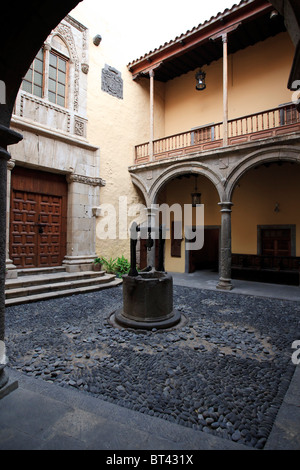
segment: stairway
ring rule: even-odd
[[[15,279],[7,279],[5,285],[5,305],[9,306],[61,297],[66,296],[90,292],[118,286],[123,280],[117,279],[115,275],[106,273],[102,271],[85,271],[73,273],[67,273],[64,267],[55,267],[53,268],[45,268],[18,270],[18,277]]]

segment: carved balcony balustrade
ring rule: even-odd
[[[258,140],[280,136],[300,131],[300,115],[294,104],[288,104],[283,106],[229,120],[228,123],[228,145],[237,145]],[[192,153],[205,151],[218,148],[223,147],[223,131],[224,129],[222,121],[217,123],[213,123],[181,133],[159,139],[153,141],[153,161],[158,161],[163,159],[184,157]],[[150,162],[150,143],[148,142],[135,146],[135,164],[144,164]]]

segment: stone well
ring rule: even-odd
[[[123,327],[145,329],[150,330],[154,328],[159,329],[169,328],[176,325],[181,320],[181,314],[173,309],[173,281],[172,276],[165,272],[153,270],[149,272],[140,272],[137,276],[123,275],[123,308],[115,312],[115,321]]]

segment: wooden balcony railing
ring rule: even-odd
[[[228,145],[236,145],[270,137],[275,137],[293,132],[300,131],[300,115],[297,111],[295,105],[288,105],[233,119],[228,121]],[[175,157],[182,157],[195,152],[208,150],[221,147],[223,146],[223,122],[211,124],[178,134],[155,140],[153,143],[153,157],[154,161]],[[135,163],[145,163],[149,162],[150,146],[149,142],[135,146]]]

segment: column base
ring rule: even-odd
[[[77,272],[88,271],[93,270],[93,262],[96,257],[96,255],[89,255],[87,256],[73,256],[75,257],[70,256],[66,256],[62,264],[66,269],[66,271],[70,273]]]
[[[216,287],[216,288],[220,290],[224,290],[229,291],[233,289],[233,286],[231,282],[231,279],[221,278],[220,278],[218,283]]]
[[[0,399],[4,398],[6,396],[18,388],[18,382],[14,380],[15,381],[10,381],[9,377],[5,370],[3,368],[1,372],[0,370]]]
[[[12,260],[8,259],[6,261],[6,279],[16,279],[18,276],[17,268],[16,267],[13,263]]]

